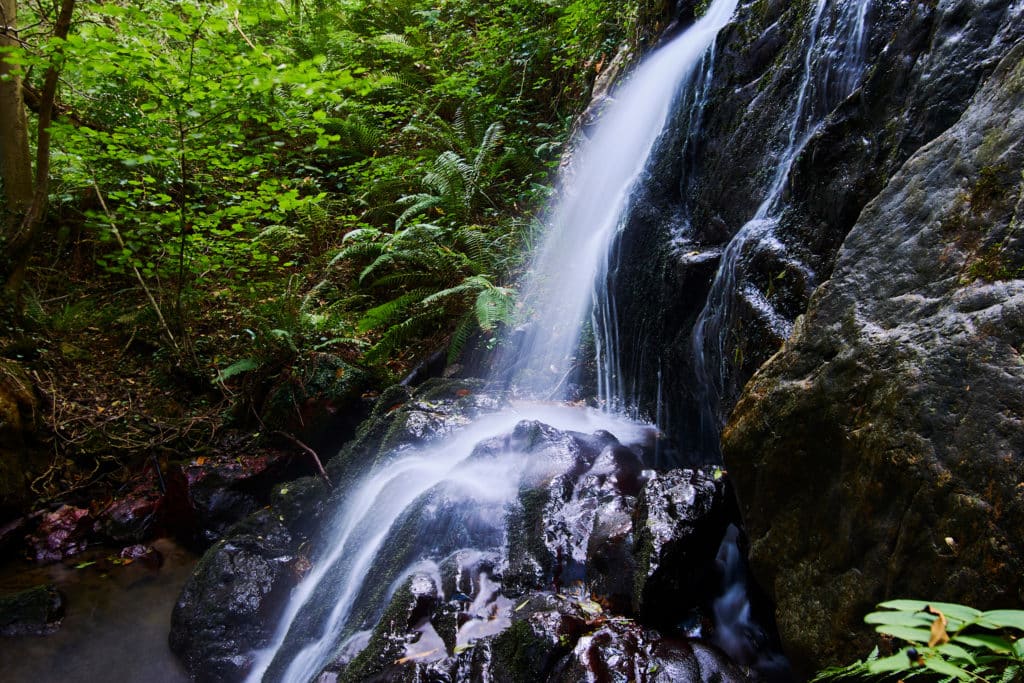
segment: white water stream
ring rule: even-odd
[[[608,266],[609,248],[626,215],[632,195],[681,90],[692,85],[694,75],[718,33],[734,13],[738,0],[716,0],[698,22],[647,58],[614,94],[614,102],[605,110],[596,130],[573,162],[575,173],[552,212],[549,232],[536,257],[523,295],[529,309],[530,328],[522,344],[513,353],[518,382],[549,398],[562,398],[565,378],[573,371],[582,332],[590,319],[596,288],[603,286]],[[607,353],[601,359],[602,397],[614,406],[622,398],[615,395],[616,384],[609,378],[618,359]]]
[[[703,426],[713,431],[712,440],[716,439],[723,417],[720,403],[723,396],[731,361],[726,352],[728,337],[732,330],[735,297],[740,295],[737,276],[744,257],[756,249],[779,254],[789,266],[803,270],[807,269],[798,260],[785,257],[786,247],[776,234],[790,174],[800,154],[836,105],[851,94],[861,78],[865,67],[866,19],[871,0],[817,0],[809,26],[800,82],[789,121],[786,143],[775,164],[770,185],[754,216],[736,233],[724,250],[711,288],[693,331],[693,355],[697,390],[702,393]],[[776,313],[769,302],[757,290],[745,293],[777,336],[785,339],[791,330],[789,321]],[[805,272],[806,280],[813,280],[813,273]]]
[[[477,443],[508,432],[523,419],[537,419],[558,429],[588,432],[606,428],[625,444],[645,441],[652,428],[612,414],[550,405],[530,404],[482,417],[437,445],[394,457],[352,490],[328,531],[311,570],[293,592],[270,645],[257,653],[247,681],[277,680],[303,683],[313,680],[336,653],[345,634],[356,630],[349,620],[374,566],[385,552],[390,529],[429,491],[443,489],[445,501],[458,500],[475,519],[469,527],[486,540],[501,535],[507,504],[514,500],[522,482],[550,476],[553,464],[543,458],[526,458],[511,450],[489,458],[470,458]],[[520,380],[542,395],[557,399],[593,305],[595,283],[602,282],[608,249],[679,91],[690,84],[691,76],[720,30],[730,20],[739,0],[715,0],[700,20],[645,60],[614,94],[614,101],[605,111],[593,135],[573,163],[577,171],[554,210],[548,236],[534,263],[524,299],[530,304],[531,330],[510,362]]]

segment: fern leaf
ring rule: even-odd
[[[436,320],[437,314],[433,312],[425,312],[410,317],[397,324],[390,327],[380,340],[367,353],[365,357],[368,362],[376,362],[389,355],[415,338],[426,336],[425,332]]]
[[[346,248],[342,249],[327,263],[330,268],[342,261],[364,261],[372,258],[376,258],[382,253],[383,249],[382,245],[375,243],[358,243]]]
[[[453,333],[450,340],[447,353],[447,362],[449,365],[455,362],[474,332],[477,328],[476,319],[472,313],[466,313],[460,320]]]
[[[275,240],[279,242],[292,242],[300,240],[303,238],[302,232],[289,226],[275,224],[266,227],[255,237],[254,241],[259,242]]]
[[[407,195],[400,198],[397,203],[400,205],[408,205],[406,209],[399,215],[395,222],[396,229],[400,228],[410,219],[424,212],[441,204],[443,200],[442,197],[425,193],[420,193],[413,195]]]
[[[501,144],[504,136],[504,126],[499,122],[495,122],[490,125],[485,132],[472,167],[474,183],[478,183],[482,175],[488,160]]]
[[[489,287],[480,291],[475,301],[475,311],[479,327],[486,331],[491,331],[499,324],[508,324],[512,319],[514,311],[514,301],[511,289],[500,287]]]
[[[414,305],[423,299],[426,294],[423,290],[414,290],[377,306],[366,311],[356,325],[359,332],[366,332],[378,329],[391,325],[399,318],[403,316]]]

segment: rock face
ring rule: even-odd
[[[227,533],[227,537],[208,550],[185,586],[172,613],[170,648],[182,658],[193,680],[202,681],[240,680],[250,661],[252,650],[265,643],[272,632],[272,593],[286,594],[295,579],[290,570],[294,558],[291,554],[292,538],[283,525],[268,511],[264,510],[248,518]]]
[[[816,290],[807,313],[780,351],[748,383],[723,438],[724,456],[735,481],[752,544],[751,561],[756,575],[777,602],[779,626],[788,653],[804,671],[866,655],[875,640],[860,619],[877,601],[897,596],[968,603],[980,607],[1020,607],[1024,594],[1024,378],[1024,175],[1024,45],[1018,45],[1003,59],[956,124],[911,157],[864,210],[842,245],[832,278]]]
[[[58,628],[64,613],[64,598],[53,585],[42,585],[0,598],[0,636],[6,637],[15,636],[38,636],[50,634]]]
[[[1024,37],[1024,8],[1010,0],[826,2],[816,34],[811,29],[816,0],[786,2],[760,0],[740,3],[735,22],[719,34],[710,82],[698,85],[705,105],[697,108],[694,95],[686,96],[635,197],[633,211],[614,255],[609,285],[618,301],[621,359],[627,385],[638,386],[636,399],[678,442],[691,463],[716,459],[719,424],[710,424],[700,412],[711,396],[716,420],[724,420],[750,375],[779,348],[816,286],[830,276],[839,247],[865,205],[876,196],[910,156],[957,121],[977,89],[1011,47]],[[723,320],[703,352],[704,379],[693,354],[693,333],[727,243],[754,216],[767,195],[787,145],[813,32],[820,41],[836,40],[832,51],[814,51],[799,136],[810,136],[788,172],[775,216],[777,224],[770,239],[752,240],[737,254],[733,285],[720,303]],[[864,66],[857,81],[844,90],[836,56],[853,38],[835,36],[842,12],[864,5]]]

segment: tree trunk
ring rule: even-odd
[[[2,257],[7,261],[0,264],[0,274],[3,280],[0,295],[0,314],[8,314],[12,322],[11,330],[17,332],[17,323],[21,315],[21,293],[29,258],[44,221],[48,196],[49,180],[51,127],[62,56],[58,47],[45,73],[39,106],[34,188],[30,195],[30,201],[19,222],[12,224],[5,237],[6,254]],[[54,37],[64,40],[69,33],[75,0],[62,0],[53,32]],[[23,118],[24,110],[19,81],[17,95]],[[15,0],[0,0],[6,7],[9,3],[13,9]]]
[[[26,116],[22,93],[21,68],[0,56],[0,176],[3,182],[5,205],[4,227],[9,229],[17,226],[32,200],[32,170]],[[18,0],[0,0],[0,47],[18,46],[16,15]]]

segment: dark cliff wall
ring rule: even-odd
[[[723,437],[723,452],[737,486],[752,543],[752,561],[757,577],[776,599],[779,625],[790,655],[806,670],[866,655],[875,640],[860,619],[876,602],[896,596],[964,602],[981,607],[1021,607],[1024,597],[1024,358],[1024,43],[1009,54],[955,125],[913,156],[865,209],[842,246],[833,276],[814,293],[809,310],[783,348],[760,369],[747,386]]]
[[[619,308],[624,364],[645,411],[653,417],[661,385],[661,421],[692,458],[705,459],[717,449],[717,424],[702,424],[698,407],[705,399],[693,369],[692,329],[704,304],[724,245],[756,213],[782,154],[804,64],[813,0],[761,0],[741,4],[734,24],[725,28],[718,40],[710,88],[698,135],[686,136],[693,109],[684,103],[663,142],[613,260],[612,288],[627,305]],[[811,291],[830,276],[839,246],[864,207],[914,152],[955,123],[1002,56],[1024,35],[1022,9],[1008,0],[937,2],[874,0],[866,13],[866,68],[851,96],[840,98],[833,83],[812,83],[807,111],[824,120],[793,165],[783,197],[779,228],[772,243],[750,245],[741,260],[723,331],[721,357],[706,359],[721,386],[716,418],[724,419],[749,377],[780,346],[796,316],[805,311]],[[823,17],[823,31],[833,22],[843,3],[829,2]]]
[[[736,405],[720,446],[727,468],[736,480],[758,580],[778,603],[777,615],[786,649],[802,672],[866,655],[876,638],[860,621],[877,601],[899,596],[1018,607],[1024,602],[1024,551],[1019,532],[1024,518],[1024,278],[1022,68],[1024,5],[1007,0],[873,1],[867,12],[867,65],[849,97],[841,97],[825,82],[811,84],[810,105],[822,120],[790,169],[771,240],[752,240],[739,260],[716,357],[704,357],[717,388],[711,420],[700,413],[710,396],[695,367],[692,336],[727,242],[755,215],[782,154],[801,76],[814,1],[742,3],[735,22],[721,33],[698,135],[686,134],[695,110],[687,99],[664,138],[613,259],[611,285],[619,300],[623,362],[642,408],[664,424],[692,461],[718,457],[718,428]],[[830,2],[823,17],[827,21],[843,3]]]

